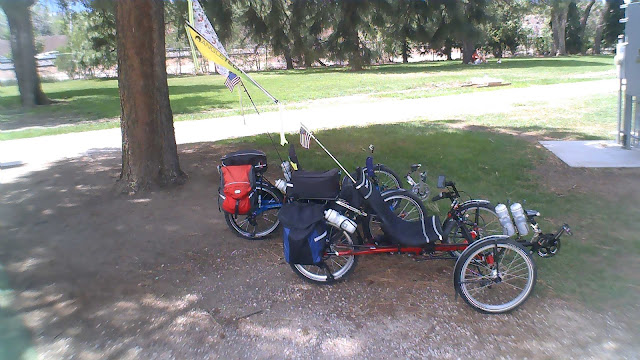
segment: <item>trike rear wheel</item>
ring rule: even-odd
[[[342,280],[353,271],[357,262],[357,257],[353,255],[345,256],[337,256],[334,252],[341,251],[348,251],[354,249],[354,241],[349,233],[331,224],[329,224],[329,234],[330,242],[323,260],[325,266],[290,264],[291,267],[296,274],[305,280],[314,283],[326,284],[332,282],[327,273],[330,272],[334,281],[338,281]]]
[[[251,240],[260,240],[265,238],[274,232],[279,226],[278,212],[282,206],[283,200],[282,194],[274,187],[263,184],[256,186],[256,192],[258,199],[257,208],[251,214],[245,215],[235,215],[225,212],[225,219],[229,228],[235,232],[238,236]]]
[[[476,310],[485,313],[502,313],[511,311],[525,302],[533,290],[536,280],[536,267],[527,249],[511,240],[503,239],[483,239],[473,244],[463,252],[457,261],[454,272],[454,283],[456,290],[464,300]]]

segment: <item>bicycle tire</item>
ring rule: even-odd
[[[469,231],[474,231],[476,235],[474,239],[465,239],[459,226],[456,222],[452,224],[453,227],[443,239],[443,243],[459,244],[460,243],[472,243],[477,240],[489,236],[505,234],[497,214],[495,213],[494,208],[490,203],[471,203],[460,206],[459,210],[465,219],[465,224],[470,227]],[[461,251],[450,251],[451,256],[459,257]],[[448,228],[445,224],[444,229]]]
[[[290,266],[297,275],[306,281],[316,284],[330,284],[344,280],[354,270],[357,263],[357,256],[353,255],[347,256],[339,256],[333,255],[332,251],[326,251],[323,260],[333,276],[333,281],[329,281],[325,269],[315,265],[310,265],[290,264]],[[336,251],[350,249],[354,249],[353,245],[358,245],[357,235],[355,239],[346,231],[330,223],[326,224],[330,227],[330,250]]]
[[[384,164],[378,164],[374,166],[374,173],[379,190],[381,193],[386,191],[398,189],[403,189],[403,182],[401,178],[392,170]]]
[[[391,209],[400,217],[408,221],[419,221],[419,215],[426,216],[427,211],[419,197],[411,192],[401,189],[395,189],[380,194],[385,202],[392,202]],[[374,241],[381,233],[381,227],[376,222],[375,214],[369,213],[367,219],[364,219],[362,225],[364,238],[369,241]]]
[[[510,312],[523,304],[529,297],[533,291],[537,277],[537,268],[528,250],[521,245],[512,240],[502,238],[500,239],[485,239],[477,242],[468,247],[461,255],[457,261],[454,270],[454,284],[456,292],[463,298],[465,302],[479,312],[495,314]]]
[[[260,240],[265,238],[277,230],[280,222],[277,216],[279,209],[283,203],[283,196],[279,190],[271,185],[262,183],[256,186],[256,193],[258,197],[258,202],[257,209],[248,215],[235,215],[225,212],[225,219],[229,228],[238,236],[250,240]],[[279,207],[268,208],[266,211],[259,212],[265,201],[271,203],[271,205],[279,204]],[[258,226],[263,221],[267,226],[262,230],[257,230]],[[255,222],[255,226],[250,222]]]

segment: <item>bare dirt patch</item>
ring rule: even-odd
[[[234,237],[219,214],[215,194],[218,180],[216,166],[220,157],[233,149],[219,145],[195,144],[179,146],[182,168],[191,176],[185,185],[136,197],[114,196],[112,188],[119,171],[119,154],[94,152],[89,156],[55,164],[50,168],[1,187],[0,228],[0,258],[17,296],[11,308],[22,317],[42,358],[71,358],[88,359],[111,358],[137,359],[281,358],[446,358],[633,358],[640,350],[632,324],[621,322],[616,314],[601,314],[551,297],[549,292],[539,291],[522,308],[509,315],[489,316],[476,313],[453,293],[451,261],[419,262],[404,256],[363,257],[353,275],[344,282],[331,286],[314,286],[301,281],[283,260],[280,236],[264,241],[249,241]],[[272,165],[272,179],[278,175]]]

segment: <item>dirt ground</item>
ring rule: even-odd
[[[16,298],[10,307],[28,329],[41,359],[170,359],[257,358],[261,359],[354,358],[374,359],[409,358],[506,358],[523,359],[573,358],[584,359],[635,358],[640,351],[636,328],[617,314],[600,314],[539,291],[520,309],[510,314],[494,316],[479,314],[454,295],[452,280],[453,261],[417,262],[406,256],[373,256],[361,258],[355,272],[344,282],[330,286],[314,286],[300,280],[283,260],[280,236],[263,241],[249,241],[235,237],[218,211],[215,193],[218,181],[215,168],[220,157],[232,149],[210,144],[179,145],[181,165],[190,177],[186,185],[137,197],[115,196],[111,190],[119,172],[119,152],[98,152],[70,161],[63,161],[17,182],[0,186],[0,263],[4,265]],[[557,175],[548,175],[551,186],[582,175],[559,165]],[[606,191],[597,178],[584,186]],[[624,171],[617,174],[628,179],[639,176],[637,172]],[[28,349],[18,348],[4,352],[17,357]],[[278,173],[271,169],[272,180]]]

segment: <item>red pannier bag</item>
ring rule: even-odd
[[[244,215],[249,213],[254,209],[255,199],[255,175],[253,165],[236,165],[232,166],[223,166],[219,167],[221,185],[219,189],[219,194],[222,201],[221,207],[223,211],[236,215]]]

